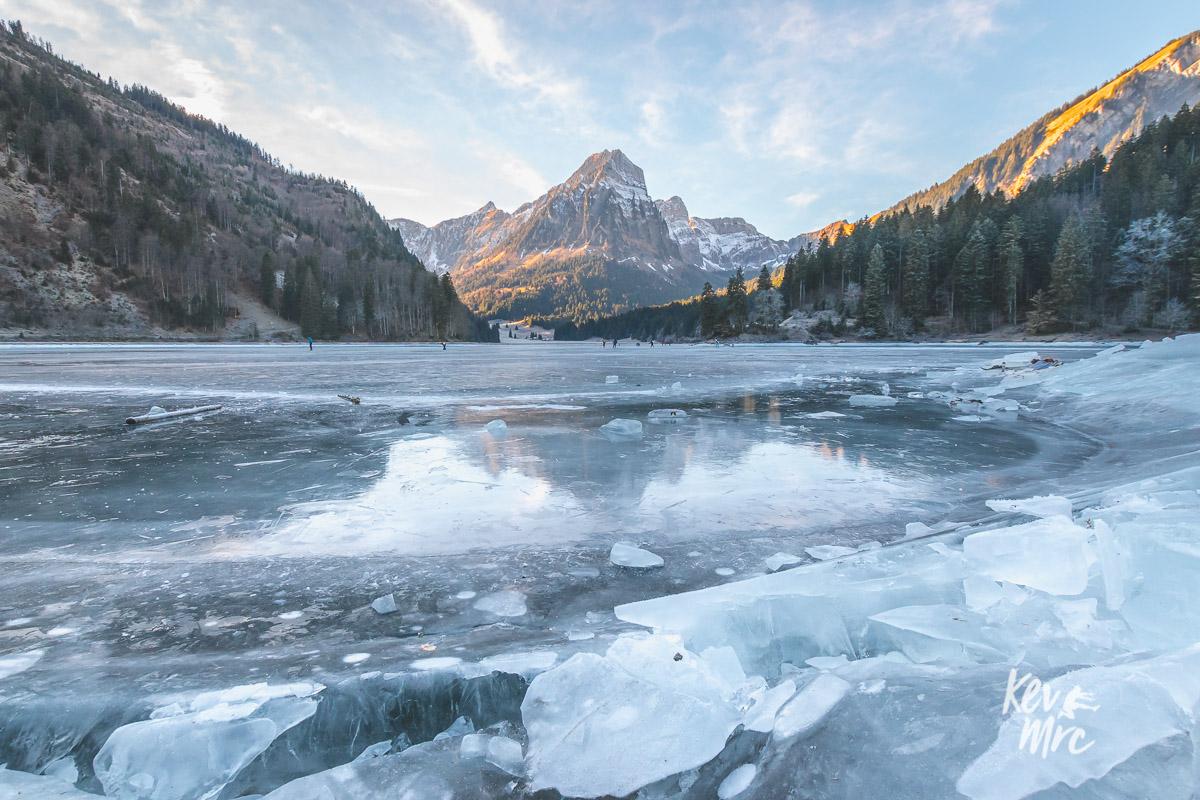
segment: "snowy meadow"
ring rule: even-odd
[[[1033,353],[1008,345],[763,345],[600,348],[592,343],[530,347],[438,346],[15,345],[0,347],[0,766],[0,798],[212,799],[583,797],[694,798],[1045,798],[1192,797],[1200,755],[1192,743],[1200,691],[1200,404],[1200,335],[1138,346],[1048,345]],[[128,415],[206,405],[221,410],[131,427]]]

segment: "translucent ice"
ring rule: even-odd
[[[686,420],[688,416],[687,412],[683,409],[669,408],[655,409],[647,413],[648,419],[652,422],[674,422]]]
[[[605,656],[588,653],[577,654],[563,664],[538,676],[531,684],[522,705],[522,718],[529,737],[528,767],[533,790],[554,788],[564,795],[576,797],[624,796],[647,784],[706,763],[719,752],[742,717],[733,700],[737,687],[727,684],[722,670],[667,637],[627,637],[616,641]]]
[[[44,775],[39,775],[7,769],[0,765],[0,800],[94,800],[97,795],[80,791],[70,784],[56,777]]]
[[[883,394],[879,395],[858,394],[850,396],[849,401],[850,405],[858,407],[888,407],[896,405],[898,401],[896,397]]]
[[[393,593],[389,593],[374,599],[370,604],[372,609],[378,614],[383,615],[394,613],[399,610]]]
[[[619,376],[615,375],[607,375],[605,379],[605,384],[615,384],[619,383]]]
[[[665,563],[662,557],[628,542],[617,542],[611,547],[609,559],[614,565],[631,568],[644,569],[662,567]]]
[[[1101,779],[1143,749],[1174,737],[1191,735],[1195,724],[1192,716],[1200,695],[1200,645],[1183,651],[1115,666],[1100,666],[1070,672],[1047,682],[1026,706],[1022,690],[1012,695],[1022,705],[1005,709],[1009,712],[992,747],[970,764],[957,783],[958,791],[975,800],[1017,800],[1061,783],[1074,789],[1089,781]],[[1189,796],[1194,776],[1186,773],[1183,787],[1164,784],[1162,765],[1152,758],[1139,786],[1154,786],[1152,797]],[[1117,796],[1094,789],[1093,796]],[[1186,756],[1189,766],[1192,758],[1190,751]]]
[[[718,786],[717,793],[719,800],[728,800],[737,796],[746,790],[753,781],[757,771],[756,764],[745,764],[733,770]]]
[[[852,554],[858,551],[854,548],[838,545],[818,545],[805,548],[805,552],[812,557],[819,560],[828,560]]]
[[[187,712],[126,724],[112,732],[94,759],[94,769],[108,797],[124,800],[202,800],[213,797],[283,733],[315,713],[318,701],[306,696],[282,696],[273,687],[255,686],[197,696]],[[312,694],[308,686],[297,694]]]
[[[786,679],[770,689],[763,690],[745,716],[744,723],[747,730],[766,733],[772,730],[776,716],[780,708],[795,695],[796,686],[793,680]]]
[[[1046,495],[1017,500],[1013,499],[995,499],[986,501],[986,505],[993,511],[1018,513],[1038,517],[1064,516],[1070,518],[1072,514],[1072,502],[1064,497],[1053,495]]]
[[[521,744],[515,740],[502,736],[492,736],[487,744],[486,761],[511,775],[518,775],[523,773],[523,754]]]
[[[507,431],[507,425],[505,421],[501,419],[490,420],[484,427],[486,431],[494,436],[499,436],[505,434]]]
[[[783,552],[778,552],[764,559],[764,564],[769,572],[776,572],[786,567],[801,563],[803,559],[797,556]]]
[[[527,613],[525,594],[515,590],[502,590],[481,596],[473,604],[474,608],[501,617],[514,617],[521,616]]]
[[[600,427],[601,432],[606,436],[613,439],[633,439],[641,437],[643,433],[643,424],[639,421],[630,419],[616,418]]]
[[[773,736],[787,738],[809,733],[838,705],[851,689],[851,684],[833,674],[821,673],[807,685],[777,713],[773,727]]]
[[[1051,517],[1026,524],[973,534],[964,539],[963,550],[968,568],[997,580],[1007,581],[1053,594],[1076,595],[1086,590],[1090,563],[1095,559],[1088,544],[1088,532],[1064,517]]]

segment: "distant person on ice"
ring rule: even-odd
[[[312,336],[308,336],[307,339],[308,346],[310,351],[312,351],[314,347],[314,341]]]

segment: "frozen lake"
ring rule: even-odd
[[[0,682],[0,763],[29,769],[66,743],[92,753],[115,726],[146,714],[166,694],[270,681],[318,681],[325,686],[376,673],[405,675],[484,660],[480,676],[496,666],[602,648],[626,626],[611,613],[615,605],[763,574],[765,557],[821,545],[867,546],[900,538],[907,522],[971,518],[980,500],[1062,481],[1096,449],[1092,441],[1030,415],[973,423],[968,413],[916,395],[936,386],[982,384],[981,362],[1021,348],[1006,346],[621,346],[557,344],[542,346],[340,346],[98,345],[0,346],[0,657],[39,648],[41,660]],[[122,420],[155,405],[171,408],[220,403],[224,410],[198,418],[127,429]],[[634,572],[609,563],[609,549],[624,539],[664,557],[662,569]],[[400,725],[374,719],[337,728],[354,731],[336,745],[353,755],[366,744],[358,730]],[[642,422],[642,436],[607,436],[600,427],[617,417]],[[850,395],[886,392],[900,399],[891,407],[852,406]],[[436,732],[444,711],[406,710],[408,723]],[[1076,345],[1039,351],[1070,362],[1097,349]],[[397,610],[380,615],[369,603],[390,593]],[[679,408],[687,416],[658,422],[651,412]],[[331,753],[291,775],[341,762]]]

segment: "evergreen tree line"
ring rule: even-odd
[[[1183,107],[1176,115],[1148,125],[1140,135],[1121,145],[1109,160],[1096,151],[1084,161],[1036,181],[1011,199],[1000,193],[982,194],[973,187],[939,208],[924,206],[859,221],[848,233],[795,254],[770,280],[780,297],[783,315],[800,310],[824,318],[826,326],[870,336],[901,338],[924,332],[935,335],[984,332],[1004,326],[1019,326],[1034,334],[1099,329],[1132,332],[1145,328],[1178,331],[1200,326],[1200,108]],[[701,297],[669,306],[584,323],[567,332],[574,337],[590,331],[649,336],[690,327],[690,335],[719,335],[747,329],[740,281],[732,279],[723,294],[706,285]]]
[[[48,45],[26,34],[18,21],[0,27],[0,61],[0,170],[50,196],[67,210],[48,223],[31,213],[8,215],[0,221],[0,241],[28,275],[87,260],[102,277],[101,296],[115,290],[140,299],[158,325],[213,331],[220,329],[233,311],[232,294],[256,296],[286,318],[299,323],[306,336],[393,339],[453,338],[495,340],[498,335],[463,306],[450,280],[428,272],[360,194],[341,181],[290,171],[252,142],[207,119],[189,113],[144,86],[121,87],[54,56]],[[49,324],[56,309],[39,306],[39,297],[1,286],[0,309],[19,314],[18,324]]]

